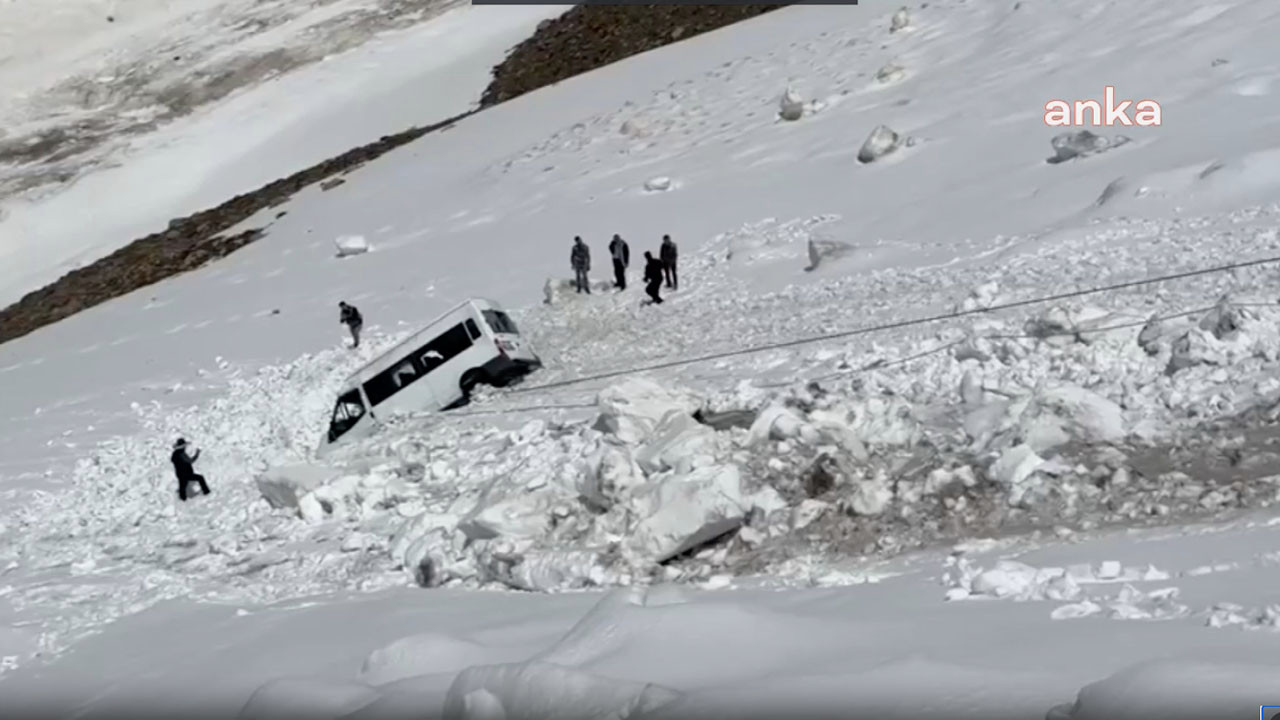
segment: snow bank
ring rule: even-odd
[[[444,708],[444,719],[449,720],[471,720],[499,718],[593,720],[623,718],[657,709],[679,698],[679,692],[655,684],[616,680],[549,663],[528,662],[474,667],[461,672],[449,689]]]
[[[401,638],[390,644],[372,652],[363,663],[359,676],[360,681],[377,686],[381,686],[411,677],[444,673],[455,673],[467,667],[493,658],[494,650],[486,646],[460,638],[434,633],[421,633]]]
[[[337,718],[366,705],[378,697],[379,693],[370,686],[359,682],[328,679],[290,678],[279,678],[265,684],[255,691],[237,716],[242,720],[302,720],[306,718],[332,717]]]
[[[1280,666],[1242,663],[1214,663],[1177,660],[1156,660],[1137,665],[1083,688],[1074,704],[1056,707],[1048,713],[1045,720],[1146,720],[1150,718],[1163,718],[1171,720],[1200,720],[1204,718],[1253,717],[1262,705],[1273,701]]]

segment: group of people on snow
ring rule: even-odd
[[[663,303],[658,290],[664,285],[669,289],[678,289],[677,261],[679,249],[669,235],[664,234],[657,259],[647,250],[644,254],[646,262],[643,274],[646,293],[654,304]],[[575,286],[578,293],[591,293],[589,278],[591,263],[590,249],[580,236],[575,236],[570,258],[571,267],[575,275]],[[615,276],[614,287],[621,291],[626,289],[626,273],[630,263],[629,244],[618,234],[614,234],[608,248]]]

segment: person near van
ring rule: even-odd
[[[360,333],[363,322],[362,316],[357,308],[343,301],[339,303],[340,311],[340,323],[348,326],[353,339],[353,348],[359,347]]]
[[[665,278],[667,288],[676,289],[678,286],[678,280],[676,268],[678,253],[676,244],[671,240],[670,235],[664,234],[660,251],[660,256]]]
[[[571,252],[571,266],[575,273],[575,280],[577,292],[591,294],[588,275],[590,268],[590,250],[580,236],[575,236],[573,248]]]
[[[646,284],[646,292],[655,304],[661,304],[663,301],[659,294],[659,290],[663,282],[663,265],[659,259],[654,258],[650,251],[645,251],[646,264],[644,273],[644,277]]]
[[[625,272],[629,265],[629,247],[619,234],[615,234],[609,246],[612,259],[615,276],[615,286],[620,290],[626,290],[626,279]]]
[[[178,492],[180,500],[185,502],[187,498],[186,490],[189,483],[196,482],[204,495],[210,495],[210,490],[204,477],[194,471],[193,464],[199,457],[201,450],[196,450],[194,456],[189,456],[186,451],[188,444],[185,439],[179,438],[175,443],[171,457],[178,483]]]

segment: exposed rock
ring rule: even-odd
[[[517,45],[493,71],[493,79],[481,97],[480,106],[484,108],[612,63],[630,56],[690,38],[786,6],[780,5],[578,5],[559,17],[542,23],[531,37]]]
[[[820,496],[828,492],[834,488],[841,471],[835,459],[824,452],[810,465],[803,479],[803,486],[807,495],[812,498]]]
[[[1061,133],[1053,137],[1051,141],[1055,154],[1046,161],[1052,164],[1057,164],[1068,160],[1090,156],[1118,147],[1129,142],[1129,137],[1120,135],[1110,139],[1096,134],[1088,130]]]
[[[905,69],[896,63],[890,62],[885,65],[878,70],[875,77],[877,81],[882,84],[888,84],[899,81],[905,77]]]
[[[872,131],[862,146],[857,156],[858,161],[865,164],[873,162],[887,155],[897,149],[901,143],[901,138],[896,132],[884,125],[879,125]]]
[[[732,410],[720,412],[711,411],[701,408],[692,415],[694,419],[718,431],[724,431],[734,428],[748,429],[754,423],[758,412],[750,410]]]

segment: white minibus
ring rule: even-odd
[[[447,410],[468,403],[472,389],[481,384],[503,386],[541,366],[542,362],[526,339],[521,337],[515,324],[499,305],[487,299],[472,298],[450,310],[416,333],[354,372],[344,383],[333,411],[325,445],[330,446],[341,440],[368,435],[380,416],[423,410]]]

